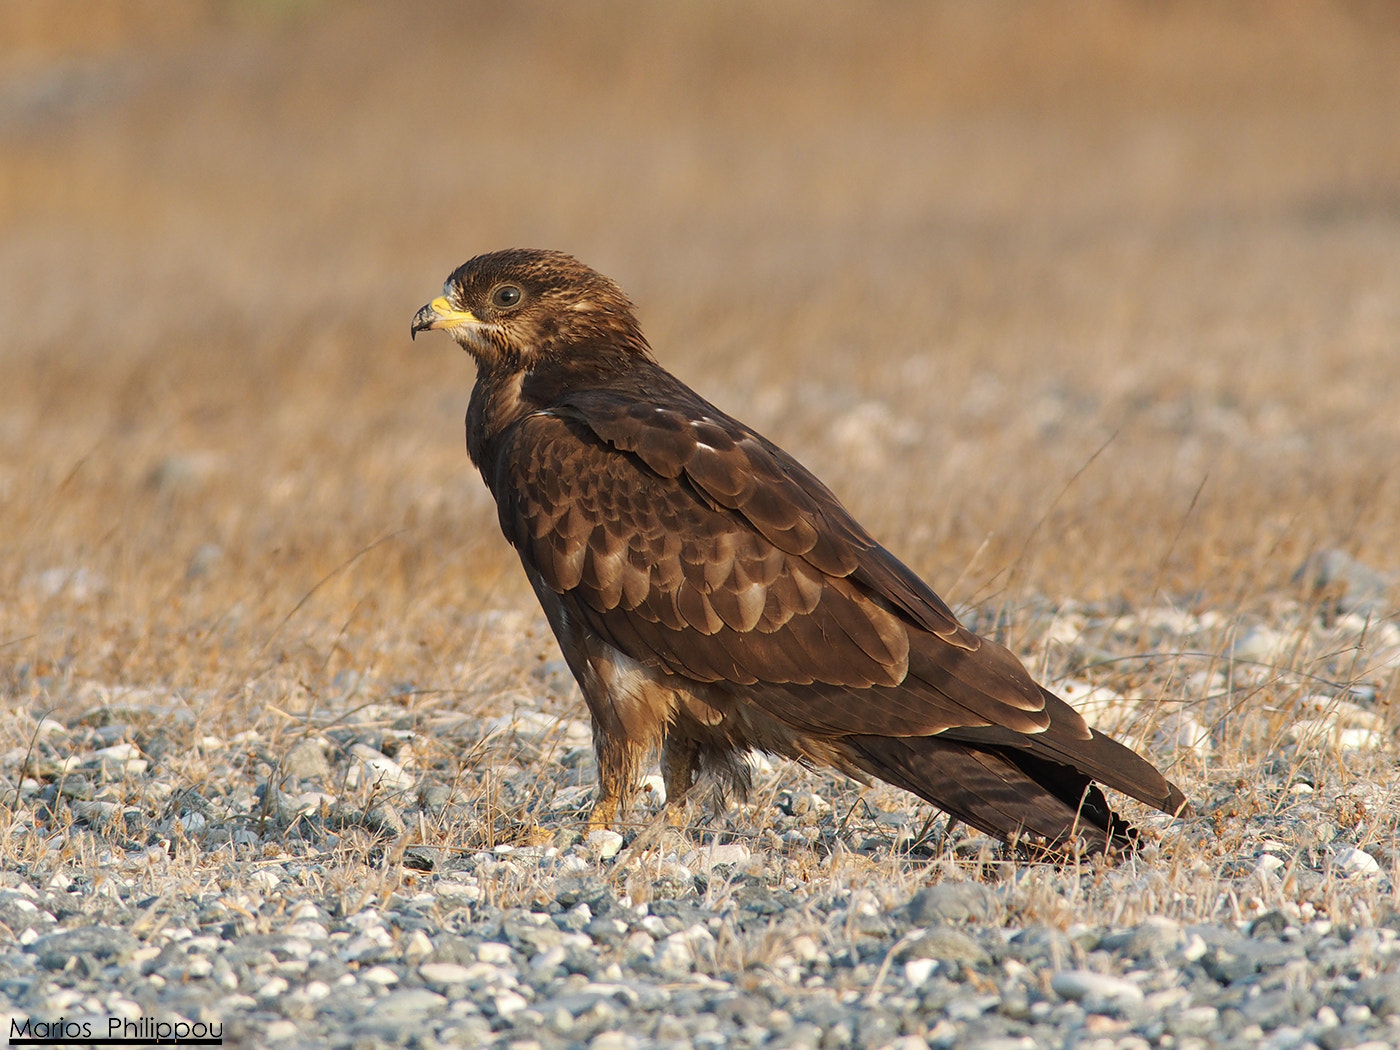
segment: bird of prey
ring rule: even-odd
[[[658,749],[670,808],[680,806],[700,773],[714,774],[741,794],[748,788],[751,749],[834,768],[864,781],[873,776],[912,792],[974,828],[1038,852],[1083,854],[1131,848],[1138,833],[1112,810],[1095,780],[1173,815],[1190,811],[1183,793],[1139,754],[1091,728],[1075,710],[1036,682],[1009,649],[969,631],[927,584],[870,536],[823,483],[781,448],[710,403],[656,363],[628,299],[614,282],[561,252],[517,249],[479,255],[452,272],[441,295],[417,312],[410,331],[444,329],[476,360],[477,376],[466,417],[467,451],[497,503],[500,526],[519,558],[590,710],[600,785],[589,827],[609,827],[635,793],[643,760]]]

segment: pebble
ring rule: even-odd
[[[1348,876],[1366,877],[1378,875],[1382,872],[1379,863],[1371,854],[1359,849],[1349,847],[1338,851],[1333,859],[1334,869]]]
[[[599,859],[606,860],[615,857],[623,847],[625,841],[622,835],[614,831],[603,829],[591,831],[585,840],[586,847]]]
[[[651,802],[619,829],[581,834],[596,775],[585,723],[524,711],[498,723],[426,722],[389,703],[322,723],[281,755],[256,733],[181,737],[176,712],[205,699],[79,683],[82,714],[25,725],[26,779],[4,785],[14,863],[0,874],[0,1009],[13,1017],[152,1015],[221,1018],[242,1045],[480,1045],[502,1050],[770,1047],[774,1050],[1032,1050],[1036,1047],[1318,1050],[1395,1045],[1400,998],[1400,913],[1394,908],[1395,815],[1387,772],[1389,679],[1366,670],[1395,625],[1357,620],[1240,622],[1170,608],[1139,616],[1078,608],[1056,618],[1057,646],[1135,649],[1144,632],[1156,650],[1181,654],[1216,646],[1307,654],[1308,680],[1294,682],[1277,663],[1265,691],[1249,685],[1247,663],[1216,660],[1194,686],[1182,667],[1168,708],[1137,737],[1187,785],[1201,816],[1176,822],[1133,808],[1131,818],[1161,840],[1124,865],[1020,865],[900,793],[773,761],[754,762],[754,801],[699,811],[688,839],[656,835]],[[476,766],[449,777],[429,739],[487,748],[495,810],[481,809]],[[1141,711],[1083,669],[1075,698]],[[168,702],[160,743],[123,696],[155,709]],[[348,676],[340,687],[356,706],[382,690]],[[181,782],[177,758],[187,744],[199,777]],[[25,750],[16,750],[4,776],[18,777]],[[1248,753],[1240,773],[1213,770]],[[1250,742],[1252,716],[1268,731]]]
[[[1076,1002],[1083,1002],[1087,1008],[1096,1011],[1108,1010],[1115,1012],[1142,1002],[1145,995],[1139,985],[1127,980],[1086,970],[1072,970],[1059,972],[1051,977],[1051,989],[1061,996]]]
[[[992,910],[993,896],[986,886],[976,883],[964,882],[960,883],[942,883],[920,890],[909,902],[906,909],[907,918],[913,925],[926,925],[938,922],[960,922],[985,920]]]
[[[913,939],[903,953],[905,958],[925,958],[966,964],[972,966],[982,966],[991,962],[991,956],[972,936],[950,927],[933,927]]]
[[[300,741],[291,747],[282,759],[282,771],[285,775],[294,776],[301,780],[316,779],[328,784],[334,774],[327,756],[325,744],[319,739],[309,738]]]
[[[354,744],[351,749],[351,754],[360,761],[350,765],[346,780],[349,787],[367,786],[378,791],[393,792],[411,790],[416,782],[416,778],[398,763],[381,752],[365,744]]]

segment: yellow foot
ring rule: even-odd
[[[599,799],[590,814],[587,826],[587,831],[608,830],[616,819],[619,806],[619,801],[616,797],[610,798],[605,797]]]

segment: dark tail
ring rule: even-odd
[[[939,735],[924,737],[851,736],[844,738],[859,769],[915,794],[979,830],[1007,841],[1016,841],[1036,851],[1093,853],[1132,850],[1139,833],[1113,812],[1089,774],[1071,765],[1032,752],[1025,746],[972,743]],[[1098,733],[1084,748],[1097,776],[1105,759],[1115,759],[1135,772],[1151,770],[1151,792],[1144,783],[1130,793],[1168,812],[1183,814],[1190,810],[1182,793],[1135,753]],[[1100,777],[1117,788],[1122,775]],[[1020,737],[1029,744],[1036,736]]]

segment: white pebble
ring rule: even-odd
[[[497,965],[510,963],[510,949],[508,945],[500,942],[487,941],[478,945],[477,952],[478,959],[482,962]]]
[[[464,984],[470,979],[471,973],[468,967],[455,963],[440,962],[436,963],[424,963],[418,969],[419,974],[425,982],[435,985],[445,985]]]
[[[652,774],[642,778],[639,786],[643,796],[657,806],[662,806],[666,803],[667,795],[664,779],[660,775]]]
[[[1057,973],[1052,977],[1051,987],[1061,997],[1076,1001],[1088,1000],[1099,1001],[1117,1005],[1128,1005],[1142,1002],[1144,994],[1138,985],[1128,980],[1085,970],[1073,970]]]
[[[357,787],[363,784],[387,791],[406,791],[412,789],[416,782],[416,778],[388,756],[364,744],[355,744],[350,751],[360,762],[351,764],[345,780],[350,787]]]
[[[908,960],[904,965],[904,971],[906,982],[912,987],[916,988],[920,987],[928,981],[938,964],[936,960],[925,958]]]
[[[278,1042],[295,1037],[300,1034],[300,1026],[294,1022],[280,1019],[269,1022],[263,1030],[263,1034],[269,1042]]]
[[[98,759],[110,764],[120,766],[130,772],[135,773],[144,773],[150,764],[142,758],[140,750],[134,743],[121,743],[107,747],[99,749],[94,753]]]
[[[403,956],[406,961],[412,962],[424,958],[433,951],[433,945],[431,939],[421,930],[414,930],[408,939],[403,952]]]
[[[1293,639],[1286,637],[1280,632],[1270,627],[1260,624],[1249,628],[1235,639],[1231,653],[1234,659],[1272,663],[1281,658],[1286,658],[1287,650],[1293,646]]]
[[[1333,859],[1333,869],[1347,876],[1369,877],[1380,873],[1381,867],[1377,860],[1365,851],[1352,847],[1347,847],[1337,852]]]
[[[563,964],[567,956],[565,948],[560,945],[555,945],[540,952],[531,959],[529,965],[533,971],[541,973],[551,973],[559,966]]]
[[[609,859],[616,856],[620,851],[625,841],[621,834],[607,829],[600,829],[590,832],[585,841],[586,846],[598,859]]]
[[[476,901],[481,898],[482,892],[479,886],[462,882],[444,881],[439,883],[433,888],[438,896],[448,898],[460,898],[472,901]]]

